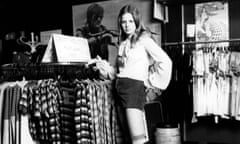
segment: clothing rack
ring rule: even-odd
[[[183,137],[184,141],[190,142],[209,143],[207,142],[216,143],[239,143],[240,141],[239,136],[238,138],[240,132],[239,121],[234,120],[233,118],[227,119],[219,119],[218,123],[216,123],[216,117],[212,115],[209,117],[204,117],[198,118],[198,123],[191,124],[192,120],[196,120],[192,118],[193,110],[193,91],[192,87],[193,81],[192,77],[193,63],[193,51],[198,50],[205,50],[204,47],[207,50],[212,48],[221,51],[222,47],[225,50],[230,53],[223,53],[229,55],[236,52],[239,53],[240,49],[240,39],[219,40],[213,41],[195,41],[192,39],[194,41],[180,42],[166,42],[162,44],[163,49],[167,51],[170,56],[173,60],[174,67],[173,74],[174,78],[176,79],[173,87],[173,91],[180,91],[177,93],[181,93],[182,98],[178,100],[179,96],[174,96],[170,99],[177,101],[176,103],[172,102],[175,107],[180,107],[183,102],[185,106],[182,110],[183,117],[179,116],[183,122],[182,124],[183,130]],[[175,114],[179,111],[175,110]],[[228,76],[223,78],[229,78]],[[234,132],[232,131],[234,128]],[[201,134],[204,133],[204,135]]]
[[[121,132],[118,127],[117,116],[111,92],[111,81],[106,81],[98,80],[98,71],[94,71],[91,65],[86,66],[86,63],[42,63],[40,64],[7,64],[0,67],[1,76],[0,77],[3,83],[0,83],[0,114],[0,127],[2,132],[0,136],[0,144],[21,143],[25,143],[32,144],[36,143],[43,144],[68,143],[74,143],[117,144],[121,141]],[[24,78],[28,80],[22,80]]]
[[[197,49],[197,45],[203,45],[200,48],[218,47],[224,47],[228,49],[226,50],[233,51],[240,51],[240,46],[239,48],[240,43],[240,39],[231,39],[227,40],[223,40],[207,41],[196,41],[178,42],[166,42],[162,44],[162,46],[166,51],[167,47],[169,49],[182,47],[181,52],[184,56],[185,52],[190,52],[191,54],[191,51]],[[215,44],[221,44],[219,45],[213,45]],[[220,45],[222,44],[226,44],[227,45]],[[229,44],[228,46],[227,44],[228,42]]]
[[[58,78],[59,75],[62,79],[77,79],[75,78],[84,79],[86,78],[91,79],[99,79],[98,75],[98,71],[93,70],[92,66],[86,66],[86,63],[42,63],[40,64],[8,64],[1,66],[0,71],[1,72],[0,77],[0,82],[5,81],[11,81],[22,80],[24,76],[25,80],[35,80],[49,78]]]
[[[228,40],[223,40],[209,41],[195,41],[181,42],[167,42],[162,44],[162,46],[166,46],[181,45],[185,45],[200,44],[215,43],[220,43],[229,42],[233,43],[231,42],[240,42],[240,39],[230,39]]]

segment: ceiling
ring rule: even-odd
[[[0,34],[8,30],[5,29],[12,29],[16,27],[16,25],[24,27],[35,27],[33,26],[39,23],[49,23],[49,24],[57,22],[58,23],[62,23],[64,20],[64,18],[69,18],[70,16],[70,19],[65,20],[66,21],[71,21],[71,15],[71,11],[72,5],[79,4],[104,1],[111,1],[109,0],[20,0],[1,0],[0,3],[0,15],[2,28],[1,26],[0,30]],[[183,4],[202,2],[211,1],[215,1],[213,0],[159,0],[157,1],[162,2],[170,5],[173,4],[180,4],[185,3]],[[232,0],[227,0],[230,1],[234,1]],[[148,1],[152,1],[154,0],[150,0]],[[46,25],[48,24],[43,24]]]
[[[1,0],[0,3],[0,16],[1,22],[0,35],[6,31],[11,30],[18,29],[22,27],[26,28],[33,27],[40,22],[41,26],[43,22],[51,24],[50,25],[55,22],[61,23],[65,19],[67,20],[64,21],[71,21],[71,11],[72,5],[79,4],[103,1],[104,0],[20,0]],[[66,18],[66,17],[70,17],[70,19],[67,19]]]

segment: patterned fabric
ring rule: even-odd
[[[64,85],[66,86],[61,86],[61,90],[63,98],[63,101],[61,102],[60,109],[61,113],[60,114],[61,123],[60,121],[61,128],[60,126],[61,133],[62,143],[73,143],[76,141],[76,137],[74,137],[75,133],[75,129],[74,114],[75,100],[76,102],[75,95],[75,91],[73,86],[69,85],[68,86]]]
[[[87,90],[85,85],[81,83],[79,83],[77,84],[76,93],[76,97],[75,116],[75,125],[77,141],[77,144],[90,144],[92,140],[92,132],[91,128],[92,124],[91,119],[91,114],[90,103],[89,91]]]
[[[111,85],[109,82],[97,81],[92,82],[88,80],[84,81],[78,82],[77,87],[77,94],[76,107],[75,112],[78,112],[75,118],[77,120],[76,127],[80,127],[81,126],[85,128],[80,129],[76,129],[77,136],[78,140],[77,143],[82,143],[105,144],[113,144],[118,143],[116,133],[120,132],[117,126],[115,109],[113,106],[113,101],[111,93]]]
[[[60,117],[59,104],[61,100],[61,96],[58,87],[57,82],[50,79],[48,80],[32,81],[25,85],[22,96],[20,99],[19,104],[19,109],[22,114],[28,114],[29,116],[29,127],[31,135],[33,139],[42,143],[58,143],[60,140]]]
[[[50,80],[46,80],[32,81],[25,85],[22,95],[19,102],[19,109],[22,114],[29,115],[30,120],[29,124],[31,136],[40,143],[47,144],[86,144],[117,144],[121,142],[121,136],[118,125],[118,122],[116,118],[116,112],[112,95],[111,86],[111,82],[109,81],[86,80],[71,82],[65,82]]]

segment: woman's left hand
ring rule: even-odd
[[[150,102],[156,100],[156,98],[162,94],[162,91],[160,89],[152,88],[147,88],[146,91],[146,98],[147,102]]]
[[[237,65],[231,65],[231,67],[230,67],[232,72],[233,72],[234,75],[239,76],[240,76],[240,65],[235,66]]]

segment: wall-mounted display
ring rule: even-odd
[[[195,12],[196,32],[196,41],[210,41],[225,40],[229,39],[229,20],[228,7],[228,3],[226,2],[206,2],[208,3],[203,3],[195,4]]]

